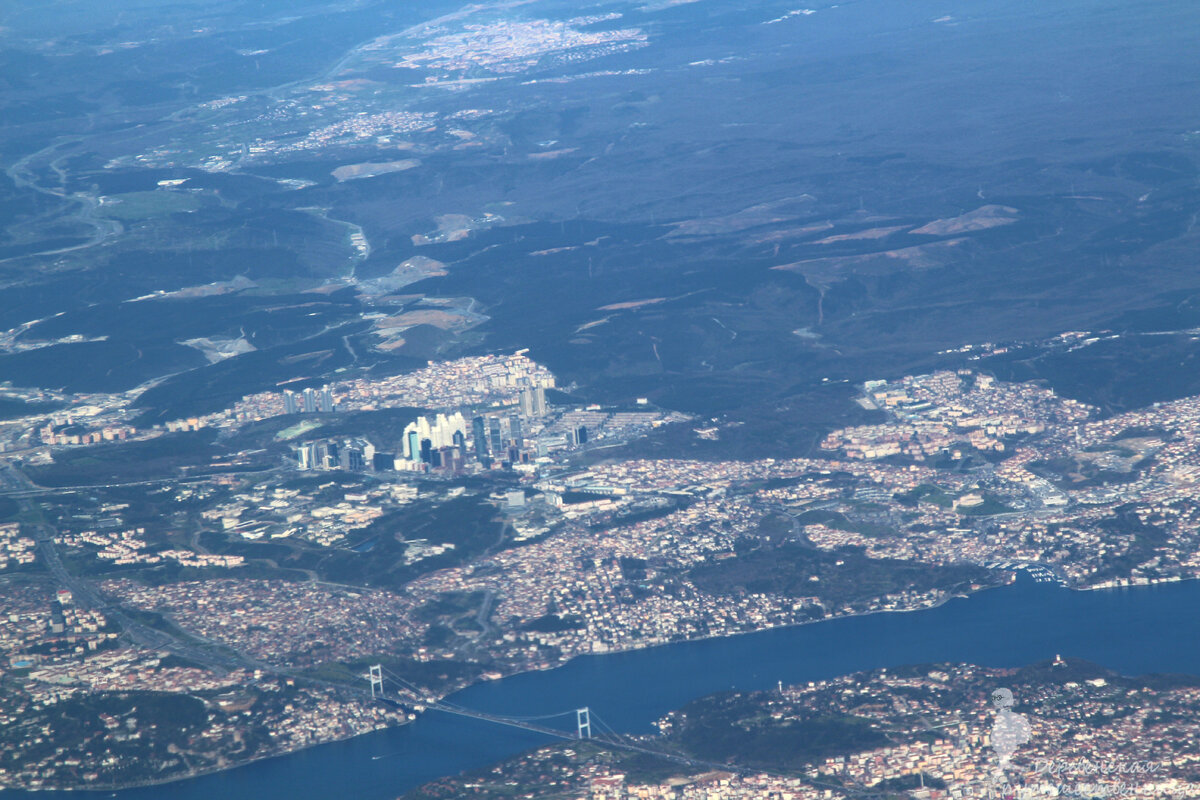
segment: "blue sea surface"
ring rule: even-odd
[[[1169,672],[1200,674],[1200,582],[1194,581],[1131,589],[1081,592],[1025,580],[1012,585],[953,600],[935,609],[837,619],[798,627],[577,659],[562,668],[475,685],[449,698],[460,706],[514,716],[544,715],[586,706],[602,721],[620,732],[651,733],[653,720],[697,697],[724,690],[758,690],[789,683],[825,679],[855,671],[917,663],[958,662],[1013,668],[1059,655],[1093,661],[1126,674]],[[113,797],[125,800],[168,798],[181,800],[315,800],[352,796],[356,800],[385,800],[437,778],[483,767],[549,741],[548,737],[480,721],[430,711],[413,724],[258,762],[238,769],[168,785],[116,792],[72,793],[71,797]],[[45,798],[47,793],[7,792],[4,800]],[[545,723],[571,729],[573,717]]]

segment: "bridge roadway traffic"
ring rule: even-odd
[[[407,703],[416,707],[512,727],[570,741],[585,740],[609,747],[643,754],[680,764],[693,769],[727,772],[746,776],[763,775],[793,780],[799,776],[757,767],[709,761],[692,757],[683,753],[649,747],[632,738],[618,733],[586,707],[569,711],[529,718],[510,717],[468,708],[425,695],[420,688],[379,665],[372,668],[372,683],[380,686],[380,693],[372,698],[403,709],[402,703],[387,696],[382,690],[382,676],[386,675],[412,696]],[[860,800],[891,797],[892,793],[876,790],[853,782],[833,783],[805,777],[804,782],[813,786],[833,789]],[[566,716],[576,714],[578,730],[574,733],[538,724],[537,720]],[[593,721],[602,729],[598,736],[592,733]],[[933,727],[925,720],[926,727]],[[380,683],[374,683],[378,676]]]
[[[587,740],[607,747],[643,754],[669,761],[694,769],[728,773],[745,776],[766,775],[778,778],[795,779],[799,776],[756,767],[710,761],[694,758],[681,753],[647,747],[614,731],[586,736],[537,724],[533,721],[503,716],[457,706],[438,701],[425,705],[428,709],[530,731],[569,741]],[[894,792],[872,789],[868,787],[855,785],[851,782],[843,783],[826,782],[810,778],[803,778],[804,782],[815,787],[834,790],[859,800],[880,800],[895,796]],[[377,697],[387,703],[402,707],[399,702],[386,697]],[[564,712],[561,716],[575,712]]]

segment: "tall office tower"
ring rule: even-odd
[[[586,426],[581,425],[576,428],[575,435],[577,445],[581,445],[588,443],[588,431]]]
[[[319,401],[319,411],[326,413],[330,413],[334,410],[334,406],[331,388],[326,384],[321,391]]]
[[[523,437],[522,426],[520,416],[512,413],[509,417],[509,427],[510,441],[519,447],[522,443]]]
[[[305,471],[312,469],[312,445],[307,443],[296,448],[295,454],[297,461],[298,470]]]
[[[547,408],[544,388],[539,386],[533,389],[533,410],[534,416],[541,417],[547,413]]]
[[[485,423],[483,416],[476,416],[472,422],[472,430],[474,453],[477,459],[483,459],[488,453],[488,448],[486,436]]]
[[[456,435],[465,442],[466,421],[460,412],[456,412],[448,415],[440,413],[431,417],[420,417],[406,426],[404,432],[405,450],[404,455],[416,461],[416,451],[412,445],[412,436],[415,435],[418,442],[427,438],[431,441],[431,445],[434,449],[455,446]]]
[[[310,413],[316,412],[317,408],[317,395],[314,389],[310,388],[303,389],[303,412]]]
[[[487,417],[488,424],[490,449],[493,454],[502,454],[504,449],[501,431],[501,425],[499,417]]]
[[[290,390],[284,390],[283,395],[285,409],[285,413],[290,415],[298,412],[297,396],[296,393]]]
[[[419,452],[419,460],[425,463],[431,463],[433,448],[433,442],[427,438],[421,440]]]
[[[408,457],[410,461],[420,461],[420,450],[419,433],[414,429],[406,431],[405,437],[404,454]]]
[[[519,409],[521,414],[527,417],[540,417],[546,414],[545,388],[541,387],[525,388],[519,396]]]
[[[363,450],[353,446],[345,448],[345,465],[351,471],[359,472],[365,471],[366,465],[365,455]]]
[[[453,447],[457,448],[461,452],[465,453],[466,448],[464,432],[460,430],[456,430],[453,435],[452,438]]]

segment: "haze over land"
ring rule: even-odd
[[[1200,230],[1200,11],[1190,2],[859,0],[798,8],[777,2],[345,2],[61,3],[15,0],[0,12],[0,595],[15,612],[0,628],[0,688],[17,710],[1,724],[0,786],[105,787],[179,778],[398,723],[460,686],[601,653],[878,611],[920,608],[1012,580],[1015,571],[1080,588],[1172,582],[1199,575],[1196,430],[1200,423]],[[412,684],[396,708],[369,703],[361,673],[378,659]],[[35,724],[80,755],[69,764],[20,732]],[[89,721],[70,729],[55,703]]]
[[[1117,2],[991,3],[960,11],[936,4],[844,4],[778,19],[769,5],[693,4],[654,9],[605,5],[590,10],[547,4],[474,8],[318,4],[248,17],[235,5],[212,5],[200,26],[162,5],[110,19],[80,9],[79,31],[48,31],[33,6],[13,9],[4,22],[8,67],[3,150],[9,169],[4,270],[9,284],[2,325],[60,316],[12,334],[0,367],[15,385],[119,392],[167,375],[177,375],[142,401],[156,417],[216,409],[230,398],[292,377],[316,378],[309,363],[281,364],[291,353],[330,351],[316,371],[373,365],[392,370],[455,349],[530,347],[535,357],[600,400],[648,396],[668,406],[707,413],[783,400],[822,381],[895,376],[939,363],[938,350],[983,342],[1041,338],[1072,329],[1189,327],[1195,136],[1190,104],[1171,101],[1187,74],[1194,20],[1186,4],[1166,3],[1146,17]],[[419,306],[423,296],[473,297],[488,318],[464,339],[431,326],[384,352],[361,314]],[[356,298],[354,288],[418,254],[450,264],[447,276],[410,284],[397,298]],[[1123,371],[1091,371],[1087,381],[1069,383],[1073,396],[1126,407],[1144,401]],[[129,299],[241,276],[257,288],[169,304]],[[242,333],[257,352],[212,365],[180,342]],[[327,300],[302,312],[295,294],[320,286]],[[1188,357],[1187,343],[1163,339],[1155,349]],[[83,336],[42,353],[24,348]],[[620,306],[649,297],[669,299],[654,306]]]

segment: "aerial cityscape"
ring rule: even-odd
[[[0,7],[0,799],[68,792],[120,798],[453,798],[745,800],[1200,797],[1200,350],[1198,85],[1200,6],[1115,0],[833,3],[800,9],[771,0],[678,0],[600,3],[349,0],[41,5],[19,0]]]

